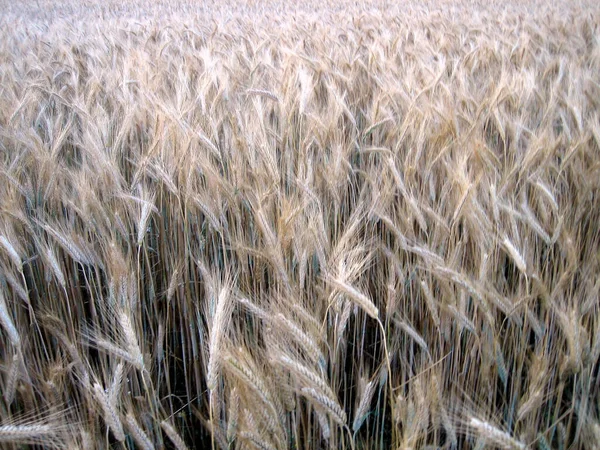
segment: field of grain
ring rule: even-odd
[[[600,449],[600,8],[591,1],[523,2],[446,1],[370,2],[344,0],[243,2],[71,0],[0,3],[0,448],[185,449]]]

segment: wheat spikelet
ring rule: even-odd
[[[548,245],[552,245],[552,239],[550,235],[545,231],[536,218],[533,212],[524,200],[521,207],[525,215],[526,221],[531,227]]]
[[[339,405],[330,398],[318,391],[312,388],[301,388],[301,392],[306,396],[311,399],[326,410],[338,425],[342,426],[346,425],[346,415]]]
[[[93,448],[93,444],[91,435],[88,431],[84,430],[80,430],[81,440],[81,448],[84,450],[92,450]]]
[[[121,393],[124,374],[124,364],[120,362],[115,369],[112,382],[110,387],[108,391],[108,400],[111,405],[117,405],[120,398]]]
[[[64,288],[66,287],[66,281],[63,272],[59,263],[54,253],[50,248],[46,248],[44,253],[47,259],[48,260],[56,278],[60,285]]]
[[[277,448],[270,443],[266,441],[263,437],[259,436],[252,432],[248,431],[240,432],[240,438],[248,441],[254,446],[252,447],[262,450],[277,450]]]
[[[152,212],[152,204],[148,202],[144,202],[142,208],[138,223],[137,246],[141,246],[147,231],[147,223],[150,217],[150,213]]]
[[[237,389],[235,386],[230,393],[229,402],[229,408],[227,416],[227,432],[226,434],[228,442],[231,442],[235,439],[238,427],[239,414],[240,408],[240,400]]]
[[[173,273],[171,277],[167,291],[167,301],[170,302],[175,294],[175,292],[178,287],[179,282],[181,274],[180,273],[179,267],[177,267]]]
[[[293,339],[300,343],[305,350],[305,354],[316,363],[324,360],[324,357],[316,342],[311,338],[295,324],[281,313],[276,316],[279,323],[289,331]]]
[[[3,291],[2,287],[0,287],[0,323],[3,327],[9,338],[12,345],[16,348],[20,347],[21,340],[20,335],[18,331],[8,310]]]
[[[110,429],[117,440],[121,442],[125,441],[125,436],[120,418],[115,405],[110,403],[109,398],[102,387],[99,383],[94,383],[92,392],[97,401],[102,409],[104,421]]]
[[[187,450],[187,447],[185,443],[173,426],[166,420],[161,422],[161,427],[167,435],[177,450]]]
[[[218,230],[222,228],[219,220],[213,212],[211,207],[204,201],[196,196],[193,197],[194,201],[208,220],[213,229]]]
[[[535,390],[529,397],[517,410],[517,419],[521,420],[528,414],[533,410],[538,409],[543,400],[543,396],[541,390]]]
[[[124,340],[128,355],[130,355],[130,359],[135,362],[134,366],[140,370],[144,371],[144,362],[143,355],[140,348],[138,340],[130,315],[124,310],[118,312],[118,320],[123,334]]]
[[[16,387],[19,376],[21,370],[21,366],[22,358],[20,351],[17,351],[13,356],[9,371],[6,377],[4,385],[4,391],[3,395],[5,400],[8,405],[11,405],[15,397],[16,391]]]
[[[209,343],[209,359],[207,371],[207,383],[210,390],[216,389],[217,385],[217,380],[220,369],[221,361],[221,357],[222,341],[227,331],[233,307],[233,303],[231,297],[228,287],[224,286],[219,293],[216,302],[216,307],[212,321]]]
[[[13,263],[19,271],[22,271],[22,267],[23,265],[22,260],[18,253],[14,247],[6,237],[0,234],[0,244],[4,249]]]
[[[269,91],[265,90],[255,89],[250,89],[246,91],[247,96],[248,95],[256,95],[261,96],[267,98],[276,102],[279,102],[279,98],[273,93]]]
[[[477,334],[475,326],[472,321],[467,318],[465,314],[461,313],[456,307],[455,305],[448,305],[447,308],[453,315],[458,321],[461,327],[466,329],[473,334]]]
[[[46,424],[31,424],[27,425],[0,425],[0,442],[11,442],[15,443],[24,442],[30,442],[45,439],[50,439],[56,434],[56,427]]]
[[[143,450],[154,450],[154,446],[152,442],[148,437],[141,427],[140,427],[132,413],[128,413],[125,418],[126,424],[134,440],[139,447]]]
[[[143,370],[143,366],[140,366],[140,360],[136,356],[132,354],[127,350],[121,347],[106,339],[94,337],[92,345],[97,348],[103,350],[116,356],[128,362],[140,370]]]
[[[76,243],[73,237],[69,238],[65,233],[46,224],[40,223],[40,224],[58,243],[71,257],[74,260],[84,265],[91,265],[93,261],[89,255]]]
[[[434,298],[430,288],[426,280],[422,279],[421,282],[421,287],[422,287],[426,304],[429,310],[435,325],[438,329],[440,326],[440,321],[438,309]]]
[[[449,416],[448,412],[444,406],[440,406],[440,411],[442,423],[444,430],[447,434],[452,445],[452,446],[456,448],[458,444],[458,440],[455,428]]]
[[[550,450],[551,448],[546,438],[543,434],[539,434],[537,440],[538,438],[538,449],[541,450]]]
[[[549,201],[554,211],[558,211],[559,210],[559,206],[554,195],[549,187],[540,180],[536,181],[535,186],[540,189],[540,190],[546,197]]]
[[[526,445],[513,438],[507,433],[493,426],[489,423],[473,417],[468,423],[470,427],[472,427],[477,434],[491,443],[501,448],[508,449],[527,449]]]
[[[328,278],[328,282],[334,286],[335,288],[344,293],[366,312],[369,316],[377,320],[379,316],[379,312],[377,308],[369,298],[365,295],[352,286],[340,280],[332,278]]]
[[[266,406],[270,406],[272,408],[272,402],[270,398],[269,390],[260,377],[249,368],[244,365],[233,357],[228,355],[224,359],[228,364],[228,365],[246,385],[254,391]]]
[[[321,434],[324,440],[329,440],[331,436],[331,432],[328,415],[316,406],[314,409],[318,421],[321,428]]]
[[[307,367],[297,361],[293,360],[285,355],[280,355],[276,361],[280,363],[294,374],[301,377],[309,384],[315,386],[333,401],[334,401],[335,397],[334,393],[324,379],[322,378],[316,373]]]
[[[525,261],[521,254],[513,244],[508,237],[505,237],[502,243],[515,263],[517,267],[522,273],[526,273],[527,266]]]
[[[305,306],[293,300],[289,306],[298,318],[299,323],[303,323],[307,326],[308,330],[317,333],[321,330],[321,324],[311,311]]]
[[[496,364],[498,372],[498,375],[505,388],[507,387],[508,379],[508,371],[505,362],[503,353],[500,345],[496,345]]]
[[[247,309],[255,315],[260,318],[264,320],[268,320],[270,319],[270,315],[266,311],[250,301],[249,299],[245,298],[241,298],[237,300],[241,304]]]
[[[538,339],[542,337],[544,333],[544,329],[537,317],[536,317],[534,312],[528,309],[527,314],[527,319],[530,326],[533,330]]]
[[[395,322],[405,333],[409,335],[414,342],[418,345],[429,355],[429,348],[427,343],[419,333],[405,321],[396,319]]]
[[[5,271],[4,276],[8,282],[13,291],[24,303],[29,304],[30,302],[29,294],[22,282],[17,279],[13,274],[8,271]]]
[[[341,315],[339,316],[338,325],[336,329],[336,332],[338,336],[338,343],[343,339],[344,332],[348,324],[353,307],[352,303],[348,301],[349,302],[344,302],[344,305],[342,309]]]
[[[352,430],[356,432],[360,429],[366,418],[375,389],[377,385],[373,379],[367,383],[361,396],[360,401],[358,407],[355,412],[352,426]]]

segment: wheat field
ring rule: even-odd
[[[72,0],[0,1],[0,448],[148,449],[600,449],[600,8],[591,1],[373,1],[243,2]]]

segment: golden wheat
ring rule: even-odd
[[[0,2],[0,441],[8,450],[27,445],[39,448],[387,449],[408,448],[597,448],[600,411],[600,231],[600,7],[592,0],[513,0],[337,1],[230,0],[208,3],[195,0]]]

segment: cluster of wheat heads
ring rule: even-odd
[[[10,449],[25,444],[64,448],[286,449],[515,448],[594,449],[600,441],[600,303],[600,73],[599,10],[586,4],[414,2],[398,6],[335,1],[306,3],[299,7],[284,3],[83,3],[73,2],[2,2],[0,42],[0,446]]]

